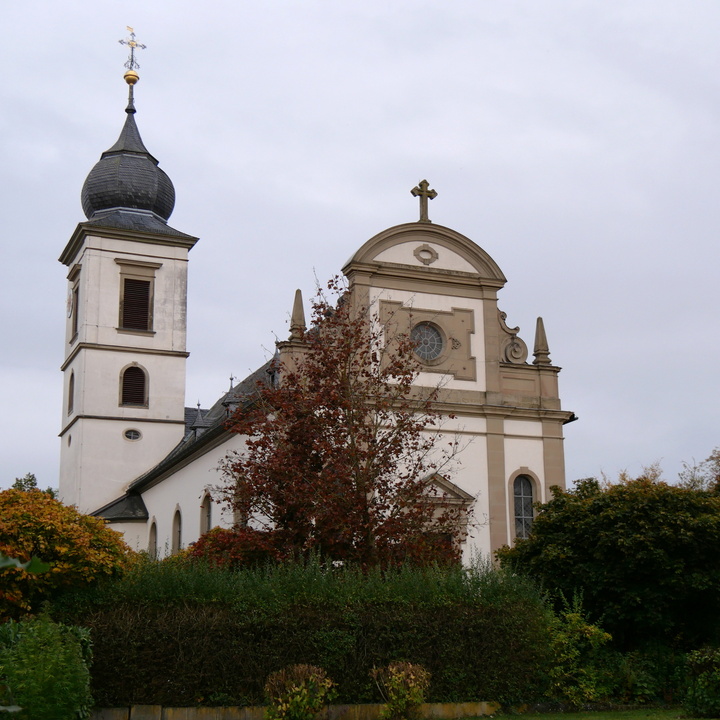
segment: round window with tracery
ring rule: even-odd
[[[428,322],[421,322],[414,326],[411,332],[410,337],[415,346],[415,351],[419,358],[426,362],[431,362],[439,358],[443,351],[444,345],[442,334],[436,326]]]

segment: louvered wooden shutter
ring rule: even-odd
[[[146,377],[144,372],[140,367],[133,366],[126,369],[123,375],[122,388],[122,405],[146,405]]]
[[[150,281],[141,280],[130,278],[124,278],[124,288],[122,318],[122,327],[126,329],[150,330]]]

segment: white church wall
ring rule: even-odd
[[[463,546],[463,562],[469,562],[475,555],[487,553],[490,543],[489,516],[490,511],[488,485],[487,424],[486,418],[471,416],[460,416],[453,418],[445,418],[440,426],[435,445],[429,456],[429,461],[434,462],[438,473],[474,498],[469,508],[468,523],[468,533]]]
[[[150,517],[156,517],[158,554],[162,556],[169,553],[172,546],[172,525],[175,512],[179,508],[182,518],[182,547],[198,539],[201,533],[201,504],[207,489],[213,497],[213,487],[223,484],[223,477],[219,467],[229,452],[240,450],[244,447],[244,439],[239,436],[231,436],[227,441],[197,458],[191,463],[181,468],[158,484],[144,491],[143,498]],[[231,527],[233,523],[232,512],[214,499],[212,509],[212,526]],[[139,549],[147,549],[147,542],[150,525],[149,521]]]
[[[62,438],[60,490],[61,500],[67,504],[77,505],[81,512],[92,512],[123,495],[129,483],[163,458],[179,441],[183,430],[178,425],[161,423],[143,424],[131,421],[86,418],[71,427]],[[123,435],[127,429],[140,429],[142,434],[139,440],[129,440]]]
[[[88,350],[83,354],[84,360],[77,365],[75,386],[84,388],[75,411],[79,414],[144,419],[184,421],[185,359],[176,357],[150,354],[136,354],[118,350]],[[121,375],[125,368],[133,363],[137,364],[146,372],[149,402],[147,407],[135,406],[124,406],[120,404]]]
[[[504,430],[507,437],[515,436],[522,437],[542,437],[542,423],[537,421],[529,420],[530,421],[506,419],[504,423]]]
[[[136,348],[185,351],[186,323],[187,249],[178,247],[132,242],[89,236],[81,259],[81,322],[85,333],[79,337],[80,342],[91,342],[106,345],[128,344]],[[121,266],[115,259],[156,263],[161,266],[155,270],[153,294],[153,333],[119,333],[126,338],[124,343],[120,341],[118,332],[121,285]]]
[[[488,482],[488,464],[486,422],[485,418],[467,418],[459,417],[454,421],[457,425],[456,439],[458,443],[458,451],[455,457],[456,468],[449,473],[448,479],[475,498],[470,510],[467,537],[463,546],[463,562],[469,563],[475,555],[487,553],[490,543],[490,535],[489,520],[490,512]]]

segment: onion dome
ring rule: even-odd
[[[126,109],[127,119],[116,143],[102,154],[101,158],[88,175],[81,192],[82,209],[89,221],[119,210],[152,214],[165,224],[174,209],[175,197],[174,186],[165,172],[158,167],[158,161],[148,152],[143,143],[134,118],[135,113],[133,88],[140,76],[131,68],[124,76],[129,86],[129,101]]]

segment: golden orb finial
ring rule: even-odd
[[[139,74],[134,70],[130,69],[124,74],[124,78],[127,84],[131,86],[135,85],[139,80]]]

